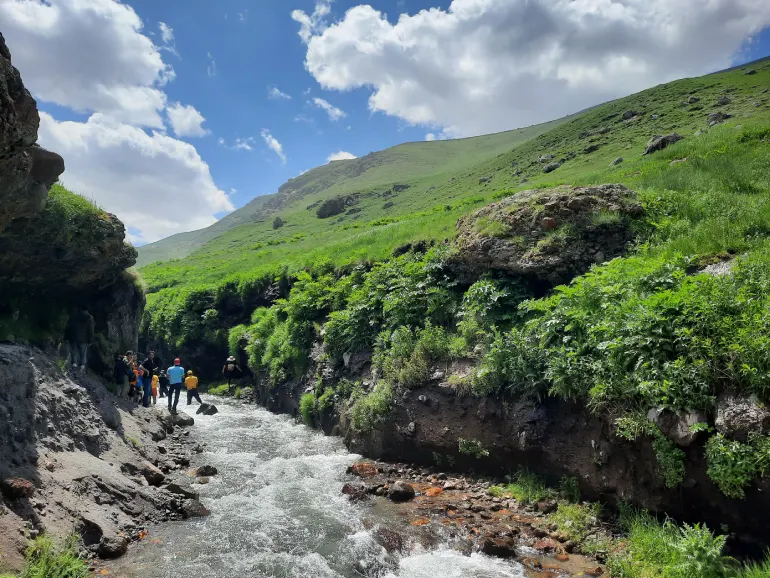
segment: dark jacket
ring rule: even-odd
[[[148,357],[140,364],[147,370],[147,374],[143,377],[150,378],[155,372],[160,367],[159,360],[156,358],[152,360]]]
[[[118,357],[115,362],[115,366],[114,375],[116,383],[121,384],[124,382],[124,378],[129,377],[133,374],[132,373],[129,365],[124,357]]]
[[[92,343],[94,335],[94,319],[88,311],[80,310],[71,315],[69,320],[65,329],[64,338],[67,342],[82,343]]]

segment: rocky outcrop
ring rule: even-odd
[[[42,209],[48,190],[64,170],[62,157],[36,146],[39,117],[35,101],[23,84],[18,70],[12,65],[10,52],[0,32],[0,201],[0,232],[14,219],[33,216]]]
[[[717,403],[717,410],[715,424],[716,430],[731,438],[746,442],[750,433],[767,433],[770,429],[770,410],[754,396],[749,397],[731,393],[726,393],[719,396]]]
[[[74,378],[60,371],[55,359],[36,348],[0,343],[0,552],[0,573],[18,568],[24,548],[24,531],[33,535],[46,532],[56,537],[65,537],[77,529],[87,550],[102,557],[110,558],[125,554],[128,541],[139,538],[139,530],[148,523],[182,519],[203,512],[197,503],[184,496],[177,496],[159,487],[161,483],[187,478],[181,464],[189,463],[189,452],[182,443],[189,438],[174,434],[163,410],[141,408],[113,396],[100,380],[84,375]]]
[[[662,150],[675,143],[683,139],[683,137],[676,133],[673,133],[665,136],[657,135],[653,136],[648,143],[643,154],[646,155]]]
[[[90,353],[90,367],[106,375],[111,374],[115,352],[136,349],[139,325],[144,305],[143,289],[124,271],[136,262],[136,250],[125,242],[125,227],[116,217],[103,211],[84,199],[54,184],[64,169],[64,161],[60,156],[36,146],[39,118],[35,101],[23,85],[18,71],[12,65],[9,49],[0,34],[0,296],[0,340],[33,342],[54,350],[59,341],[69,313],[78,305],[86,304],[95,318],[97,338]]]
[[[485,207],[459,220],[457,226],[456,250],[455,262],[475,271],[490,269],[500,270],[557,284],[566,282],[587,270],[594,263],[599,263],[622,254],[632,238],[631,222],[642,215],[643,210],[632,191],[621,185],[602,185],[598,186],[527,191]]]

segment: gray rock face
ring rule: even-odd
[[[755,397],[748,397],[731,394],[722,394],[717,401],[717,413],[715,423],[716,430],[731,438],[746,441],[750,432],[762,432],[767,433],[770,429],[770,410],[766,407]]]
[[[196,477],[210,477],[218,474],[218,471],[216,467],[209,465],[206,465],[198,467],[195,473]]]
[[[708,423],[708,418],[704,412],[694,411],[679,414],[658,408],[649,410],[647,417],[652,422],[670,439],[681,447],[688,447],[694,443],[699,436],[699,432],[693,432],[691,428],[696,424],[701,423]]]
[[[34,215],[42,209],[48,190],[64,170],[64,162],[60,156],[35,146],[39,122],[36,103],[22,82],[19,72],[11,63],[11,54],[0,33],[0,201],[0,232],[13,220]]]
[[[627,110],[622,114],[621,119],[624,120],[629,120],[639,115],[638,114],[637,112],[632,110]]]
[[[416,494],[414,488],[408,483],[401,481],[397,481],[389,488],[388,495],[389,499],[395,502],[405,502],[414,499]]]
[[[709,115],[707,121],[710,127],[720,123],[732,117],[732,115],[719,111]]]
[[[139,470],[141,474],[151,486],[159,486],[165,480],[165,476],[160,469],[150,463],[145,461],[139,465]]]
[[[646,155],[665,149],[670,145],[684,139],[678,133],[673,133],[665,136],[656,135],[651,138],[646,147],[644,154]]]
[[[597,254],[601,254],[602,260],[613,258],[623,253],[632,236],[630,222],[644,214],[632,191],[621,185],[601,185],[592,187],[564,187],[541,191],[526,191],[484,207],[458,221],[454,262],[476,273],[488,269],[501,270],[558,284],[568,282],[576,275],[584,273],[597,259]]]
[[[560,167],[562,163],[558,162],[553,162],[544,166],[543,171],[545,173],[549,173],[554,171]]]

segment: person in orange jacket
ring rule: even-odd
[[[156,372],[152,376],[151,386],[151,390],[152,404],[156,406],[158,393],[159,383],[159,377]]]

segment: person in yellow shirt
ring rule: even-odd
[[[187,372],[187,376],[185,379],[185,385],[187,389],[187,406],[191,405],[192,400],[195,399],[202,405],[202,401],[197,390],[199,379],[195,376],[191,370]]]
[[[159,376],[155,373],[152,377],[151,387],[152,403],[154,405],[156,405],[157,401],[159,382]]]

